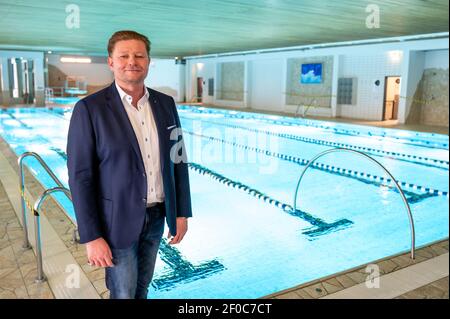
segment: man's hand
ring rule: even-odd
[[[177,217],[176,221],[177,227],[177,234],[170,240],[169,244],[176,244],[180,242],[182,240],[188,229],[188,225],[187,218],[185,217]],[[168,237],[169,238],[172,236],[169,230],[167,238]]]
[[[104,239],[100,237],[100,238],[94,240],[86,243],[87,255],[88,261],[91,266],[104,267],[113,267],[114,265],[112,261],[112,253],[108,244]]]

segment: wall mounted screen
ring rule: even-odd
[[[322,63],[309,63],[307,64],[302,64],[301,69],[301,76],[300,83],[305,84],[315,84],[322,83]]]

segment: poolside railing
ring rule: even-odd
[[[41,238],[40,233],[40,215],[39,213],[40,207],[46,197],[52,193],[60,191],[64,192],[70,201],[72,200],[70,191],[65,187],[41,157],[36,152],[25,152],[18,158],[19,172],[19,181],[21,198],[23,231],[24,235],[24,240],[23,249],[31,249],[28,237],[28,230],[26,210],[25,206],[29,207],[32,211],[34,216],[35,242],[37,269],[38,272],[36,282],[40,282],[47,281],[43,271],[42,260]],[[33,206],[29,205],[25,198],[23,162],[26,157],[34,157],[41,165],[58,186],[53,188],[45,189]],[[63,210],[70,221],[74,224],[75,228],[73,232],[73,242],[77,242],[77,226],[70,216]]]
[[[415,259],[415,231],[414,222],[410,207],[405,195],[403,191],[396,180],[390,172],[379,162],[370,156],[362,152],[350,149],[337,147],[332,149],[326,150],[318,154],[310,160],[303,170],[299,178],[296,189],[294,197],[294,202],[293,206],[295,212],[297,209],[297,198],[300,185],[303,177],[308,168],[312,166],[316,160],[325,155],[334,152],[348,152],[362,156],[367,159],[368,159],[384,170],[390,177],[396,188],[400,194],[408,214],[409,221],[411,234],[411,249],[410,253],[411,259]]]

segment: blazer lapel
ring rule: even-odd
[[[162,106],[158,98],[153,94],[152,95],[151,89],[147,88],[149,95],[149,102],[151,111],[153,115],[154,121],[155,121],[158,134],[159,145],[160,155],[160,162],[161,168],[164,172],[166,160],[165,162],[166,147],[167,148],[164,137],[166,132],[163,130],[167,129],[164,126],[165,122],[164,120],[164,115],[162,111]]]
[[[140,160],[140,166],[143,172],[145,169],[142,157],[137,139],[127,113],[120,98],[119,92],[115,86],[115,82],[114,81],[110,87],[108,99],[108,105],[111,109],[115,117],[121,128],[125,134],[128,138],[137,156]]]

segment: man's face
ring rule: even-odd
[[[148,56],[144,42],[132,39],[134,40],[124,40],[116,42],[112,53],[110,57],[108,57],[108,63],[111,70],[114,74],[115,79],[125,83],[134,84],[143,83],[147,75],[150,61],[150,57]]]

